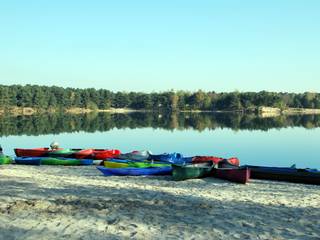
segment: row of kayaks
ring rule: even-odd
[[[60,149],[40,148],[25,149],[19,148],[15,148],[14,151],[17,157],[43,157],[64,158],[87,159],[103,160],[112,158],[117,159],[140,161],[147,160],[164,162],[174,164],[198,163],[200,162],[211,161],[217,163],[223,159],[223,158],[212,156],[202,156],[186,157],[179,153],[171,153],[153,154],[149,151],[134,151],[127,153],[123,153],[117,149],[77,149],[73,148],[69,149],[58,148]],[[235,165],[239,165],[239,160],[236,158],[229,158],[230,162]]]
[[[241,168],[237,165],[233,165],[229,159],[222,159],[217,165],[212,161],[206,161],[199,163],[192,163],[180,165],[176,164],[169,164],[163,161],[141,162],[129,160],[110,159],[110,160],[104,162],[104,167],[101,166],[97,167],[103,174],[107,176],[118,175],[122,176],[125,175],[172,175],[173,180],[178,181],[190,179],[194,178],[215,177],[225,179],[234,182],[243,183],[247,183],[250,178],[250,170],[247,168]]]
[[[270,167],[246,165],[240,166],[239,158],[232,158],[226,159],[213,156],[203,156],[185,157],[179,153],[167,153],[155,155],[148,151],[135,151],[128,153],[122,153],[118,150],[98,149],[63,149],[51,150],[48,148],[38,148],[34,149],[15,149],[17,157],[15,159],[5,156],[0,156],[0,164],[6,164],[10,163],[34,165],[87,165],[98,164],[103,165],[96,167],[106,176],[121,176],[128,175],[132,176],[149,175],[172,175],[173,179],[178,181],[193,178],[215,177],[228,180],[234,182],[247,183],[250,178],[285,181],[312,184],[320,184],[320,171],[313,169],[298,169],[294,167]]]

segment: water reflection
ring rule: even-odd
[[[171,130],[176,129],[180,130],[189,129],[200,131],[228,128],[235,130],[261,130],[265,131],[276,128],[278,129],[282,128],[293,127],[316,128],[320,126],[320,115],[299,115],[268,117],[262,117],[257,115],[237,114],[215,113],[186,113],[164,114],[157,114],[138,112],[127,114],[94,113],[86,114],[48,114],[24,116],[0,116],[0,136],[21,135],[43,135],[50,134],[67,133],[83,131],[85,132],[108,131],[115,128],[117,129],[128,128],[132,129],[139,128],[143,128],[147,127],[156,129],[157,128]]]

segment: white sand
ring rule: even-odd
[[[198,179],[179,182],[170,181],[170,177],[105,177],[94,167],[70,167],[1,165],[0,170],[0,239],[126,239],[130,238],[137,239],[320,239],[320,186],[254,180],[246,185],[236,184],[214,178]]]

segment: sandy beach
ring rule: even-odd
[[[213,178],[197,179],[180,182],[173,182],[169,176],[137,177],[104,177],[94,166],[84,167],[68,167],[7,165],[0,167],[0,239],[131,239],[291,239],[320,239],[320,186],[253,180],[247,185],[236,184]]]

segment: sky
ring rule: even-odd
[[[90,87],[108,89],[114,91],[145,91],[186,90],[194,91],[200,89],[207,91],[282,91],[289,92],[320,91],[320,0],[314,0],[180,0],[163,0],[159,1],[135,0],[119,0],[115,1],[99,0],[50,0],[9,0],[0,0],[0,84],[36,84],[41,85],[85,88]]]

